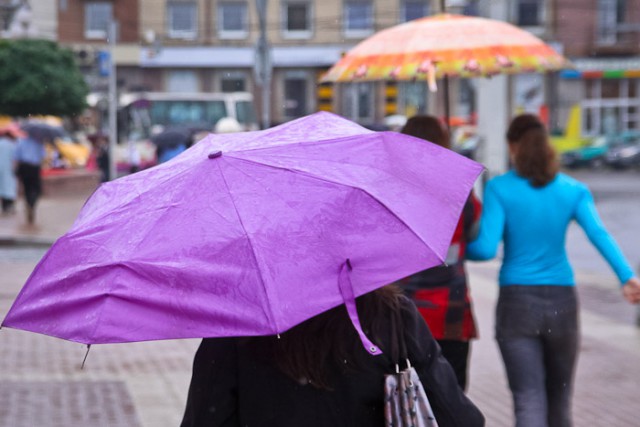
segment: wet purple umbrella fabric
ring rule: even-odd
[[[442,263],[463,205],[482,166],[436,144],[392,132],[374,132],[330,113],[318,113],[263,131],[209,136],[166,164],[101,185],[84,206],[71,229],[52,246],[34,270],[4,320],[3,326],[36,332],[86,344],[186,338],[268,335],[282,332],[311,317],[346,302],[355,327],[359,329],[353,298],[423,269]]]

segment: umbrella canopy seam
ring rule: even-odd
[[[222,149],[223,153],[228,155],[232,155],[235,153],[244,153],[267,152],[285,147],[296,146],[318,145],[322,144],[326,145],[336,143],[347,142],[351,140],[362,140],[362,134],[356,134],[354,135],[349,135],[337,137],[332,137],[325,139],[310,140],[293,143],[286,143],[264,147],[257,147],[238,150],[226,150]],[[376,132],[370,131],[372,132],[366,136],[377,137],[382,134],[394,133],[390,131]]]
[[[84,232],[101,227],[105,224],[97,221],[114,215],[114,210],[92,218],[93,221],[98,223],[95,227],[86,228],[82,230]],[[122,202],[123,203],[116,208],[118,209],[125,209],[132,203],[138,200],[145,195],[148,191],[140,192],[130,199]],[[106,188],[113,187],[120,184],[124,180],[128,179],[130,177],[124,177],[114,181],[106,182],[100,185],[99,188]],[[174,176],[170,176],[165,180],[159,182],[158,184],[161,185],[176,179],[176,177],[186,174],[191,170],[185,168],[181,173]],[[146,173],[153,169],[158,168],[162,166],[156,166],[156,167],[139,172],[134,175],[130,175],[131,178],[142,179]],[[67,237],[73,237],[77,231],[75,221],[71,229],[67,234]],[[97,193],[97,190],[89,197],[85,203],[86,206]],[[80,219],[79,217],[76,222]]]
[[[377,197],[365,189],[355,186],[349,185],[333,180],[318,176],[310,172],[293,168],[267,164],[253,160],[240,157],[230,156],[235,159],[249,162],[255,164],[281,170],[285,170],[297,173],[316,180],[329,183],[335,185],[350,188],[364,193],[382,206],[388,211],[404,225],[421,241],[443,262],[446,260],[426,241],[419,235],[415,231],[410,225],[406,223],[404,219],[402,218]],[[463,208],[460,205],[460,210]]]
[[[280,138],[272,145],[266,146],[248,147],[244,149],[238,150],[232,148],[228,149],[223,143],[221,147],[217,140],[223,142],[229,139],[224,135],[210,134],[195,145],[199,145],[201,142],[206,141],[212,145],[212,148],[221,150],[225,153],[236,152],[250,152],[258,150],[268,150],[273,148],[294,145],[296,146],[308,143],[325,143],[328,141],[334,141],[343,140],[346,138],[355,138],[360,137],[364,134],[375,134],[376,132],[349,121],[336,114],[327,112],[319,112],[317,117],[325,117],[332,120],[339,119],[351,126],[350,131],[356,131],[359,133],[352,133],[348,135],[342,135],[324,134],[318,139],[308,140],[292,143]],[[265,139],[275,133],[299,124],[305,118],[300,118],[276,127],[261,131],[253,131],[236,134],[236,138],[241,138],[241,142],[251,141],[255,140],[255,136],[259,135],[261,139]],[[238,141],[234,141],[233,145],[239,145]]]
[[[268,313],[275,330],[280,331],[280,328],[278,324],[278,317],[274,315],[274,308],[272,303],[273,299],[265,280],[257,258],[256,251],[252,240],[244,225],[243,221],[232,193],[219,162],[215,162],[223,182],[227,190],[227,193],[238,219],[240,227],[241,227],[243,232],[246,237],[251,249],[251,253],[253,257],[253,261],[257,269],[263,289],[268,300],[267,306],[270,313]]]

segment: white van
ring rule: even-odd
[[[138,93],[128,93],[120,95],[120,109],[119,124],[121,139],[145,139],[150,136],[154,127],[187,127],[196,128],[213,132],[216,124],[221,119],[227,117],[235,119],[241,126],[241,130],[255,130],[259,129],[254,108],[253,95],[247,92],[217,93],[181,93],[159,92],[142,92]]]
[[[119,144],[117,156],[119,164],[124,163],[125,151],[132,152],[132,144],[136,147],[135,154],[140,156],[140,167],[144,168],[155,161],[155,149],[149,141],[151,135],[163,129],[175,127],[191,129],[195,132],[214,132],[217,124],[221,119],[234,120],[239,124],[239,131],[259,130],[252,94],[247,92],[217,93],[181,93],[159,92],[122,93],[119,100],[120,105],[118,115],[118,141],[125,144]],[[119,169],[125,168],[122,164]]]

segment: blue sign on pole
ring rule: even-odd
[[[105,77],[109,76],[111,56],[109,51],[102,50],[97,53],[98,72],[100,76]]]

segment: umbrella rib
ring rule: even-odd
[[[272,303],[272,299],[262,273],[253,243],[250,236],[245,227],[241,216],[221,167],[219,162],[214,162],[216,163],[221,177],[237,216],[240,225],[249,243],[253,257],[253,260],[255,264],[268,302],[267,306],[269,311],[268,315],[271,318],[277,332],[281,332],[276,317],[273,312]]]
[[[100,228],[101,226],[98,222],[98,220],[102,220],[111,216],[116,212],[125,211],[130,205],[144,196],[149,190],[142,192],[137,192],[133,197],[128,200],[118,202],[120,203],[110,211],[97,215],[92,218],[92,221],[99,224],[92,227],[88,227],[80,230],[76,229],[76,225],[75,222],[67,234],[72,236],[80,231],[86,232],[95,228]],[[122,177],[119,180],[107,182],[100,185],[96,191],[85,201],[85,205],[87,205],[90,199],[93,198],[97,191],[100,191],[101,189],[108,188],[120,183],[117,181],[124,182]],[[180,174],[168,176],[163,180],[158,182],[157,185],[162,185],[174,179],[179,176],[186,174],[191,170],[185,169],[178,173]],[[128,175],[131,177],[137,175],[136,179],[143,176],[146,171],[142,171],[133,175]]]
[[[237,160],[245,161],[262,166],[269,167],[276,169],[285,170],[303,175],[318,180],[340,186],[347,187],[364,192],[366,194],[382,206],[387,210],[404,225],[437,256],[438,259],[444,263],[445,259],[436,251],[432,247],[432,246],[413,230],[413,228],[402,218],[378,198],[363,188],[346,184],[319,176],[307,171],[297,169],[293,168],[268,164],[249,159],[242,157],[236,157],[230,156]]]
[[[327,137],[326,139],[318,139],[301,141],[293,143],[288,143],[276,144],[268,146],[261,146],[235,150],[223,151],[228,156],[237,153],[239,154],[246,153],[277,150],[285,147],[292,146],[323,144],[335,143],[347,141],[350,139],[359,139],[363,137],[363,134],[367,136],[371,134],[375,137],[376,132],[363,128],[367,132],[363,132],[360,134],[352,134],[348,135]]]

